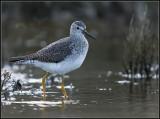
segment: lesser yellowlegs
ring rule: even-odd
[[[47,73],[42,79],[43,91],[44,97],[45,95],[45,80],[49,73],[54,73],[59,76],[62,76],[62,80],[61,87],[63,93],[65,97],[67,96],[66,93],[64,86],[63,75],[80,67],[82,64],[85,58],[88,51],[89,45],[87,40],[84,36],[84,34],[88,35],[89,36],[94,39],[95,39],[93,36],[86,31],[86,27],[84,23],[81,21],[76,21],[72,23],[70,30],[70,36],[59,40],[54,42],[40,50],[35,53],[23,56],[13,57],[10,58],[10,62],[14,62],[22,64],[32,64],[37,67],[41,68],[46,71],[47,71]]]

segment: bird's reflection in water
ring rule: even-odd
[[[65,101],[67,104],[66,100],[67,102],[67,97],[63,97],[61,101],[55,102],[50,102],[51,105],[53,104],[57,104],[57,105],[61,104],[61,113],[64,114],[65,105]],[[46,102],[46,98],[47,97],[43,96],[43,102],[44,100],[43,106],[44,104],[42,112],[44,117],[46,117],[47,112],[46,109],[46,108],[49,103],[47,100]],[[71,103],[75,101],[70,101],[72,102],[68,101],[68,103]]]
[[[68,100],[67,99],[65,96],[62,100],[61,109],[61,113],[64,114],[65,105],[64,101]]]
[[[44,103],[42,104],[44,105],[42,110],[42,114],[45,118],[47,114],[46,109],[46,102],[45,104],[46,99],[45,95],[43,95],[43,99]]]

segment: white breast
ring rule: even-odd
[[[71,55],[64,59],[65,60],[57,63],[48,63],[36,61],[34,63],[35,66],[39,67],[48,72],[63,75],[61,74],[65,74],[74,70],[80,67],[82,64],[85,58],[88,51],[88,42],[85,38],[79,45],[83,45],[83,47],[80,47],[83,49],[78,49],[82,52],[77,54],[76,49],[75,51],[73,50]]]
[[[37,67],[39,67],[48,72],[56,74],[61,74],[59,75],[65,74],[78,68],[81,66],[86,56],[88,49],[86,49],[85,52],[84,51],[81,55],[77,56],[75,56],[77,55],[73,56],[74,54],[68,57],[63,61],[56,63],[50,63],[40,62],[36,60],[35,62],[34,60],[34,65]]]
[[[78,68],[81,66],[86,56],[87,55],[83,56],[85,55],[81,56],[78,56],[80,57],[74,58],[72,59],[68,57],[66,60],[58,63],[48,63],[36,61],[35,60],[34,65],[37,67],[39,67],[48,72],[58,74],[62,75],[60,74],[65,74]]]

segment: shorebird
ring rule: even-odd
[[[64,86],[64,74],[65,74],[74,70],[80,67],[84,61],[85,58],[88,51],[89,45],[87,40],[84,35],[85,34],[90,37],[96,40],[95,37],[86,31],[86,25],[81,21],[77,21],[73,22],[70,28],[70,36],[58,40],[52,43],[40,50],[34,53],[27,55],[23,56],[13,57],[9,58],[10,62],[15,62],[19,64],[31,64],[44,70],[48,72],[47,73],[42,79],[43,93],[45,98],[45,80],[47,76],[51,73],[53,73],[62,78],[61,87],[63,94],[66,98],[67,95]]]

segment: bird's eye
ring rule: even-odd
[[[79,29],[79,27],[76,28]]]

